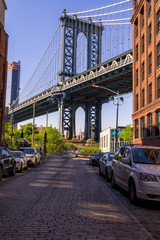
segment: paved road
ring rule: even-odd
[[[33,239],[46,240],[56,240],[60,239],[73,240],[83,239],[92,240],[98,239],[113,240],[145,240],[160,239],[160,204],[151,204],[142,202],[137,206],[131,205],[128,200],[126,194],[119,190],[115,190],[111,189],[110,184],[105,182],[104,178],[98,175],[98,168],[90,166],[85,158],[73,158],[70,153],[63,155],[56,155],[49,158],[39,167],[31,169],[23,174],[18,175],[14,177],[5,178],[0,185],[0,239],[5,240],[29,240]]]

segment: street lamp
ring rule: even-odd
[[[119,97],[119,91],[116,92],[106,87],[93,84],[92,87],[94,87],[104,89],[109,91],[117,95],[117,101],[118,102],[114,103],[114,98],[115,97],[111,96],[111,100],[113,100],[113,104],[117,106],[116,117],[116,132],[115,147],[115,151],[117,151],[118,136],[118,113],[120,104],[119,101],[120,99],[123,103],[124,98],[123,100],[123,97]]]

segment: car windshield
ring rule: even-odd
[[[21,157],[21,153],[19,152],[11,152],[14,157],[19,158]]]
[[[100,153],[96,153],[95,156],[100,156],[100,157],[104,155],[104,152],[98,152]]]
[[[34,149],[23,149],[24,154],[34,154]]]
[[[108,160],[111,161],[112,161],[114,154],[115,153],[109,153],[108,156]]]
[[[133,155],[133,159],[134,163],[145,164],[160,164],[160,149],[146,148],[133,148],[132,151]]]

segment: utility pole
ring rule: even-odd
[[[35,118],[35,105],[36,101],[34,99],[33,108],[33,119],[32,132],[32,148],[34,145],[34,132]]]
[[[48,112],[47,110],[46,117],[46,129],[48,126]]]

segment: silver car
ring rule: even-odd
[[[114,156],[112,163],[111,184],[113,188],[116,184],[122,188],[129,193],[129,198],[132,203],[136,202],[138,198],[146,200],[160,201],[160,147],[142,146],[137,146],[133,147],[127,146],[122,146]]]
[[[15,159],[16,163],[16,170],[21,172],[24,170],[22,169],[27,169],[28,167],[28,163],[27,158],[23,152],[19,151],[11,151],[11,152]]]
[[[35,167],[40,163],[40,159],[41,157],[39,152],[36,148],[30,147],[22,147],[18,150],[23,151],[24,154],[26,155],[28,162],[29,165],[33,165]]]
[[[113,152],[108,152],[104,154],[99,161],[99,175],[102,175],[102,173],[105,177],[107,182],[108,181],[109,181],[111,177],[112,164],[112,160],[115,153]]]

